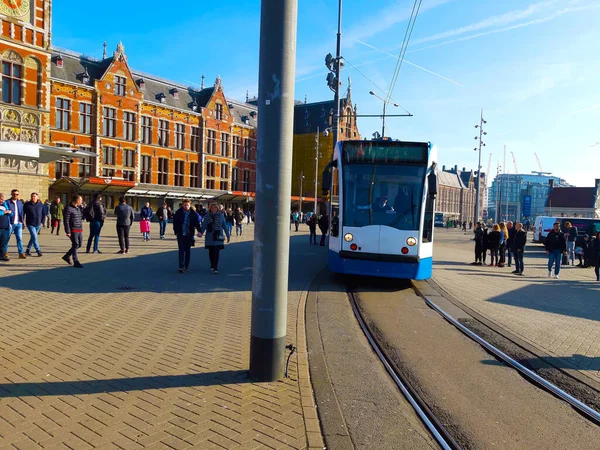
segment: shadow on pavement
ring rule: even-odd
[[[98,394],[114,392],[120,392],[139,391],[149,389],[182,388],[232,384],[251,383],[247,370],[239,370],[235,371],[225,371],[205,373],[178,375],[168,375],[96,380],[77,381],[0,384],[0,397],[6,398],[11,397],[26,397],[33,396],[37,397],[67,395]]]
[[[552,357],[536,358],[520,359],[517,361],[527,367],[534,367],[539,366],[540,361],[546,362],[557,368],[564,369],[570,369],[577,368],[580,370],[600,370],[600,357],[592,357],[579,354],[575,354],[570,357]],[[483,360],[481,364],[492,365],[504,365],[505,363],[495,360]]]

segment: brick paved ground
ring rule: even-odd
[[[473,261],[473,242],[468,234],[453,230],[436,230],[433,280],[465,305],[534,346],[558,358],[558,363],[567,362],[566,367],[573,367],[595,380],[600,382],[600,283],[596,282],[593,270],[567,266],[561,271],[559,280],[547,278],[547,260],[542,245],[527,246],[524,263],[526,276],[518,277],[510,273],[514,268],[481,267],[468,265]]]
[[[307,236],[293,235],[288,320],[288,342],[297,344],[300,352],[291,359],[289,379],[275,383],[253,383],[248,380],[252,263],[252,226],[242,240],[234,238],[223,253],[218,277],[210,274],[207,252],[202,248],[193,249],[190,272],[182,275],[176,273],[176,243],[171,233],[166,240],[158,240],[157,225],[153,224],[153,240],[145,244],[138,233],[133,233],[131,255],[119,255],[113,221],[109,221],[103,230],[100,247],[105,253],[80,256],[85,269],[70,268],[60,258],[69,245],[67,238],[41,234],[42,258],[15,259],[14,239],[10,245],[12,261],[0,266],[0,446],[22,448],[82,448],[97,447],[120,448],[292,448],[323,447],[308,378],[303,313],[306,288],[325,254],[323,248],[306,246]]]

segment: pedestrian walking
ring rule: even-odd
[[[166,228],[169,220],[174,215],[171,209],[164,201],[162,205],[158,210],[156,214],[159,221],[159,238],[164,240]]]
[[[230,236],[232,231],[234,222],[234,215],[231,209],[227,209],[225,212],[226,225],[228,229]]]
[[[575,265],[575,242],[577,239],[578,232],[576,227],[572,226],[571,222],[567,221],[565,224],[565,229],[564,233],[567,245],[567,252],[568,252],[566,265],[569,265],[569,260],[571,265]]]
[[[519,275],[523,275],[524,268],[523,261],[524,252],[527,240],[527,233],[523,229],[522,223],[516,223],[514,228],[513,236],[510,241],[511,248],[511,252],[514,256],[515,264],[515,269],[512,273]]]
[[[7,249],[10,236],[10,220],[12,212],[9,208],[4,194],[0,192],[0,261],[11,261],[8,257]]]
[[[61,201],[60,197],[56,196],[55,200],[50,204],[51,229],[51,234],[53,234],[56,227],[56,235],[59,235],[61,223],[63,220],[64,205]]]
[[[225,237],[229,244],[230,236],[224,222],[225,220],[223,214],[221,214],[216,203],[210,203],[208,212],[204,218],[201,225],[201,231],[205,236],[205,248],[208,249],[211,268],[214,274],[218,274],[219,252],[224,249]]]
[[[119,204],[115,209],[114,213],[117,219],[116,227],[120,249],[117,253],[120,254],[125,254],[129,253],[129,246],[130,242],[129,237],[131,227],[134,221],[134,212],[132,207],[128,205],[125,197],[119,197]]]
[[[85,252],[89,254],[91,249],[93,253],[101,254],[102,253],[99,249],[100,234],[106,217],[106,209],[102,202],[102,196],[99,194],[94,194],[92,202],[83,209],[84,218],[90,223],[89,229],[90,231]],[[93,244],[93,251],[92,248],[92,242]]]
[[[575,243],[575,253],[579,261],[578,267],[590,267],[589,259],[590,261],[591,242],[588,234],[578,237]]]
[[[465,232],[466,232],[467,224],[466,220],[465,222],[464,220],[462,223],[462,231]]]
[[[8,207],[11,211],[10,222],[10,231],[9,236],[14,234],[17,244],[17,248],[20,259],[26,259],[24,252],[22,240],[23,222],[23,203],[19,198],[20,192],[16,189],[11,190],[11,197],[7,202]]]
[[[76,194],[72,199],[71,203],[63,210],[63,222],[65,234],[71,241],[71,247],[62,258],[67,264],[72,265],[77,268],[81,268],[83,267],[79,261],[78,254],[78,249],[81,248],[83,240],[83,214],[81,206],[82,202],[82,197]],[[71,263],[71,257],[73,260]]]
[[[49,199],[46,199],[43,204],[42,221],[42,228],[49,228],[50,226],[50,203]]]
[[[30,234],[30,239],[26,249],[25,256],[31,256],[31,249],[33,246],[39,257],[43,256],[38,241],[38,235],[43,223],[43,203],[40,201],[37,193],[31,193],[30,200],[24,204],[23,208],[24,222]]]
[[[307,220],[307,222],[309,229],[310,234],[309,237],[309,244],[312,245],[317,245],[316,239],[316,235],[317,221],[316,217],[313,213]]]
[[[328,216],[324,214],[319,218],[318,223],[319,228],[322,234],[321,237],[320,242],[320,246],[325,246],[325,242],[328,231],[329,225],[329,220]]]
[[[489,267],[498,266],[499,262],[499,249],[501,237],[501,233],[499,225],[495,224],[492,228],[492,232],[490,234],[488,243],[490,251],[491,263],[490,261]]]
[[[173,229],[177,238],[178,246],[178,269],[179,273],[188,272],[191,255],[191,248],[194,244],[195,236],[195,231],[201,237],[201,228],[199,220],[199,214],[191,209],[191,200],[185,199],[180,207],[175,213],[173,217]]]
[[[481,223],[477,222],[474,232],[475,248],[474,253],[475,251],[475,261],[471,265],[482,265],[482,257],[485,252],[484,245],[484,231]]]
[[[516,227],[514,226],[512,221],[508,221],[506,225],[506,231],[508,232],[508,236],[506,248],[507,252],[508,262],[507,267],[511,267],[513,256],[513,250],[512,252],[513,244],[513,239],[516,232]]]
[[[150,221],[154,214],[149,202],[146,202],[144,207],[142,207],[140,215],[140,232],[142,233],[144,241],[150,241]]]
[[[567,254],[566,245],[566,241],[564,233],[561,232],[560,227],[560,223],[554,223],[553,229],[548,234],[544,243],[546,251],[548,255],[548,277],[552,277],[552,268],[554,264],[554,270],[555,278],[559,278],[562,256]]]
[[[238,207],[235,216],[236,232],[236,236],[242,236],[243,230],[243,223],[245,215],[240,207]]]
[[[594,268],[596,276],[597,281],[600,281],[600,232],[597,232],[596,236],[591,246],[592,250],[592,256],[594,264]]]

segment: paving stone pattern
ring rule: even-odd
[[[166,240],[158,240],[158,227],[153,223],[153,241],[143,242],[134,223],[131,254],[119,256],[114,223],[107,220],[99,245],[104,254],[81,254],[82,270],[69,267],[60,258],[70,244],[65,236],[51,236],[43,229],[40,242],[45,256],[16,260],[14,237],[10,245],[11,262],[0,265],[0,447],[25,448],[217,448],[323,448],[308,378],[302,320],[298,337],[297,313],[302,313],[306,286],[321,264],[310,262],[325,257],[324,248],[307,247],[307,236],[293,236],[288,321],[288,342],[297,344],[302,352],[291,359],[289,378],[277,383],[254,383],[248,379],[252,267],[252,226],[247,228],[243,238],[235,238],[221,254],[220,275],[210,274],[207,250],[194,248],[189,273],[177,274],[177,244],[171,232]]]
[[[436,230],[434,252],[434,263],[433,280],[470,308],[538,348],[563,361],[595,380],[600,382],[600,284],[596,280],[592,269],[585,269],[572,266],[563,267],[559,279],[547,278],[547,258],[542,246],[536,244],[527,247],[524,262],[526,276],[520,277],[511,274],[512,268],[469,266],[473,259],[473,242],[470,235],[453,230]]]

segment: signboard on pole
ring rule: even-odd
[[[523,216],[528,218],[531,214],[531,204],[532,200],[531,195],[525,195],[523,199]]]

